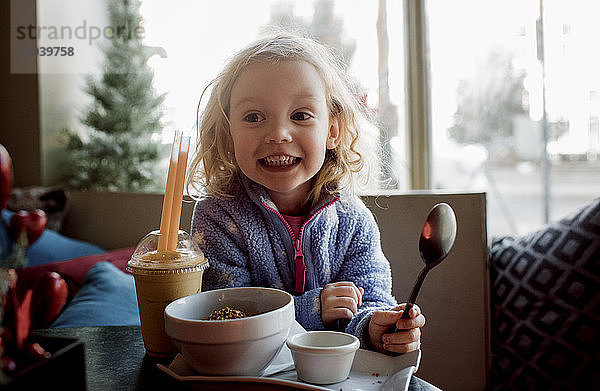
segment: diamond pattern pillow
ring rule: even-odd
[[[534,233],[517,238],[506,237],[493,241],[490,253],[491,267],[492,345],[492,390],[600,390],[600,197],[581,210]]]

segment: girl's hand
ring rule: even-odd
[[[326,284],[322,290],[320,295],[321,309],[321,317],[324,324],[328,328],[332,327],[338,319],[350,320],[356,314],[358,307],[362,305],[362,296],[365,290],[361,287],[357,287],[353,282],[345,281]]]
[[[419,307],[415,304],[409,311],[409,318],[405,319],[401,319],[402,314],[406,304],[404,303],[388,311],[377,311],[373,313],[368,327],[369,341],[375,349],[381,352],[386,352],[405,353],[419,349],[420,345],[420,328],[424,326],[426,318],[422,315]],[[394,332],[394,326],[398,330]]]

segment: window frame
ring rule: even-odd
[[[406,90],[405,101],[406,121],[409,161],[409,188],[413,190],[418,189],[431,189],[431,111],[429,81],[430,68],[429,63],[429,56],[427,48],[427,25],[426,6],[424,1],[414,1],[404,0],[405,47],[404,51],[405,65],[405,85]]]

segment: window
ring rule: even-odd
[[[384,158],[396,180],[393,190],[406,190],[420,186],[458,191],[486,191],[488,195],[488,226],[490,235],[519,234],[535,229],[547,220],[560,218],[600,194],[600,98],[600,56],[594,46],[594,38],[600,35],[600,25],[596,21],[600,3],[592,0],[570,3],[557,0],[429,0],[425,2],[381,0],[267,0],[245,1],[146,0],[142,4],[146,45],[163,48],[167,57],[151,57],[157,91],[167,93],[167,124],[160,140],[167,145],[175,130],[191,131],[195,124],[197,103],[205,86],[216,75],[227,57],[271,24],[291,21],[309,27],[317,38],[326,31],[333,35],[334,46],[346,54],[349,72],[361,87],[366,104],[379,113],[380,122],[388,125],[388,132],[381,139],[390,155]],[[75,76],[40,71],[41,126],[43,131],[45,184],[52,184],[51,163],[60,153],[52,131],[75,124],[82,102],[83,74],[95,72],[92,64]],[[77,17],[60,10],[73,8],[70,1],[56,1],[39,7],[38,24],[71,25],[84,21],[103,27],[100,4],[76,7]],[[99,63],[90,56],[81,56],[80,64]],[[377,48],[388,39],[387,58]],[[159,172],[166,172],[166,156]],[[384,15],[387,22],[377,24]],[[40,59],[40,69],[47,65]],[[380,137],[374,128],[373,137]]]
[[[432,184],[434,188],[485,190],[488,196],[488,227],[490,235],[513,234],[528,232],[537,228],[548,219],[558,219],[600,195],[600,162],[598,158],[598,117],[600,106],[596,97],[600,80],[597,70],[600,65],[600,57],[592,44],[600,31],[595,15],[600,11],[600,4],[591,1],[579,2],[575,5],[559,1],[522,1],[430,0],[427,4],[430,44],[433,163]],[[544,127],[547,136],[544,148]]]

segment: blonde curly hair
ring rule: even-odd
[[[197,130],[199,140],[188,173],[187,184],[188,194],[191,186],[196,193],[205,193],[217,196],[232,197],[232,185],[241,172],[235,159],[233,141],[230,135],[229,108],[231,92],[234,84],[239,76],[249,64],[264,62],[276,64],[283,61],[304,61],[313,65],[323,80],[326,91],[326,101],[330,119],[337,119],[340,131],[340,143],[335,149],[327,150],[323,166],[313,179],[313,186],[304,204],[310,209],[318,202],[322,192],[333,193],[343,189],[353,189],[357,179],[357,174],[361,173],[366,163],[359,141],[361,123],[370,116],[359,102],[352,83],[347,79],[341,63],[330,50],[310,38],[282,33],[257,40],[235,54],[218,75],[204,90],[198,104]],[[204,110],[200,112],[202,99],[210,89],[210,94]]]

